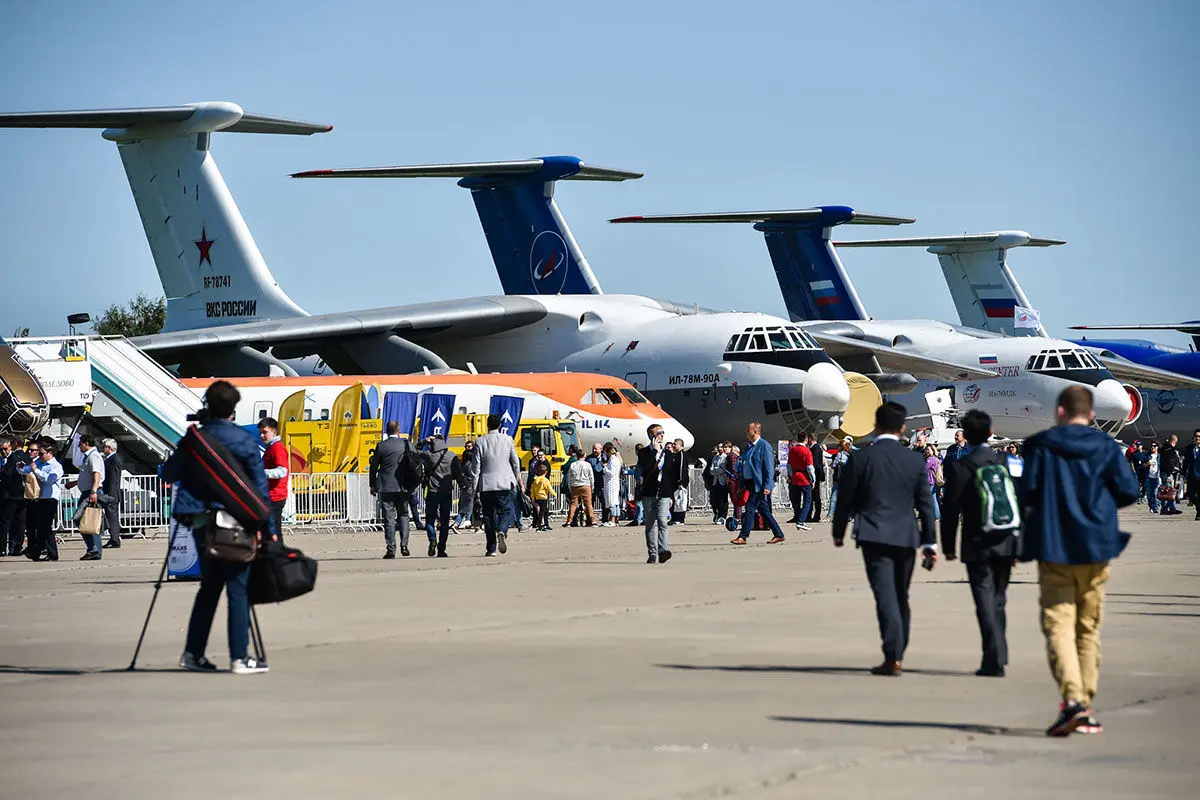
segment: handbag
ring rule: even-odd
[[[298,549],[274,543],[267,545],[251,568],[248,586],[249,599],[252,604],[277,603],[311,592],[314,588],[318,569],[318,562],[306,556]]]
[[[257,532],[248,532],[234,516],[224,509],[211,509],[206,514],[204,554],[215,560],[238,564],[244,564],[253,561],[257,553]]]
[[[79,533],[82,535],[98,535],[101,531],[103,516],[103,512],[98,506],[92,505],[87,505],[83,510],[79,523]]]
[[[1177,492],[1176,487],[1164,484],[1157,489],[1156,497],[1159,501],[1170,502],[1175,502],[1177,498]]]
[[[36,476],[31,472],[24,477],[24,499],[29,500],[37,500],[40,496],[40,484]]]
[[[534,504],[532,500],[528,495],[519,492],[521,511],[523,516],[532,516],[534,511]]]

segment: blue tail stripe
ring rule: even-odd
[[[789,315],[792,320],[859,320],[867,318],[853,289],[825,234],[829,220],[821,220],[813,223],[758,223],[754,227],[763,233]]]

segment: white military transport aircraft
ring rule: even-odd
[[[992,417],[997,435],[1020,440],[1055,424],[1056,399],[1064,388],[1074,383],[1087,385],[1093,393],[1097,423],[1113,434],[1134,419],[1141,403],[1135,403],[1136,389],[1124,386],[1085,349],[1064,340],[1038,336],[1004,337],[931,320],[877,320],[869,317],[829,238],[833,227],[859,219],[879,224],[905,224],[913,220],[864,214],[839,205],[816,208],[782,211],[713,213],[625,217],[611,221],[622,223],[749,223],[764,234],[789,314],[845,367],[854,368],[852,357],[841,350],[848,343],[863,341],[883,344],[917,354],[935,356],[958,363],[970,363],[995,373],[994,380],[923,381],[915,390],[917,396],[944,388],[950,389],[955,409],[960,413],[972,409],[984,410]]]

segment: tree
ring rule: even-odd
[[[159,333],[165,324],[166,314],[166,303],[164,297],[150,298],[140,291],[134,298],[127,302],[125,306],[113,305],[107,308],[94,323],[94,330],[100,335],[119,335],[129,337],[141,336]]]

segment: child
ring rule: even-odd
[[[533,522],[536,531],[549,531],[548,510],[549,500],[553,492],[552,484],[546,475],[547,469],[546,464],[540,462],[537,466],[537,472],[531,483],[530,496],[534,503]]]

